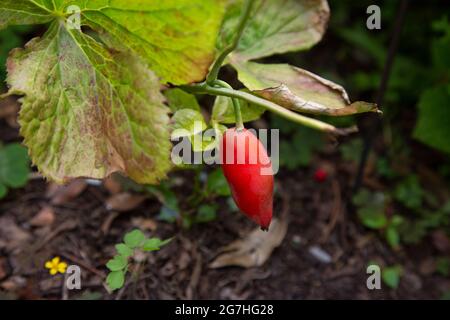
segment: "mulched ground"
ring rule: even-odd
[[[275,215],[283,211],[288,213],[288,231],[282,243],[263,266],[251,268],[230,267],[211,269],[207,266],[217,255],[219,248],[249,233],[255,226],[238,213],[230,213],[225,201],[220,200],[219,218],[213,222],[195,225],[189,231],[172,224],[155,221],[161,205],[155,198],[149,198],[133,210],[121,214],[108,210],[105,201],[111,195],[104,187],[89,185],[80,195],[55,205],[50,202],[48,184],[37,176],[24,189],[12,191],[0,204],[0,299],[263,299],[437,299],[450,288],[450,280],[433,273],[433,256],[435,249],[427,242],[420,246],[403,248],[395,253],[375,234],[363,228],[345,204],[349,193],[354,167],[341,165],[333,168],[335,172],[325,183],[319,184],[312,179],[313,168],[288,172],[282,170],[276,179],[279,186]],[[175,239],[161,250],[141,257],[142,263],[136,265],[137,282],[129,277],[123,289],[110,294],[105,288],[106,263],[114,254],[114,245],[120,241],[126,232],[139,226],[149,235]],[[371,260],[382,266],[401,264],[404,270],[399,287],[394,290],[383,285],[381,290],[368,290],[366,286],[366,266]],[[71,264],[78,264],[82,269],[82,290],[68,291],[63,287],[64,275],[52,277],[44,267],[44,262],[55,256],[60,256]],[[38,223],[32,219],[44,208],[53,212],[54,221],[43,220]],[[188,173],[177,174],[180,186],[189,186],[192,180]],[[332,153],[317,159],[317,163],[328,163]]]

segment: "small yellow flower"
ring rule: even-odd
[[[61,262],[59,257],[55,257],[51,260],[46,262],[45,264],[45,268],[49,269],[49,273],[52,275],[56,275],[58,272],[64,274],[66,271],[67,267],[67,263],[63,262]]]

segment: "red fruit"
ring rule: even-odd
[[[272,218],[273,202],[273,193],[274,179],[271,161],[264,146],[253,133],[245,129],[238,130],[235,128],[230,128],[224,134],[221,143],[221,161],[224,174],[230,186],[233,198],[240,210],[253,220],[260,225],[263,230],[268,230]]]
[[[328,174],[325,170],[321,169],[317,169],[314,174],[314,179],[318,182],[323,182],[327,179],[328,175]]]

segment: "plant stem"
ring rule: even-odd
[[[319,120],[304,116],[282,107],[272,102],[248,93],[228,88],[210,86],[205,83],[200,83],[202,84],[181,86],[180,89],[190,93],[203,94],[207,94],[219,96],[225,96],[227,97],[241,99],[264,108],[273,112],[289,120],[314,129],[339,135],[346,135],[357,130],[353,127],[344,129],[340,129]]]
[[[231,98],[233,104],[235,117],[236,127],[237,130],[239,131],[243,129],[244,129],[244,127],[240,104],[239,99],[235,98]],[[233,90],[233,88],[227,82],[220,80],[215,80],[214,83],[215,86]]]
[[[255,1],[253,0],[246,0],[243,9],[238,26],[237,25],[236,35],[233,40],[233,42],[222,51],[214,63],[206,79],[206,83],[212,86],[214,82],[218,77],[219,71],[228,55],[236,49],[244,30],[250,15],[253,5]]]

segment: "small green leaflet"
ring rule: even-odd
[[[134,248],[139,247],[145,239],[145,235],[139,230],[136,229],[126,234],[124,238],[124,242],[128,247],[133,249]]]
[[[118,254],[125,257],[130,257],[133,253],[133,249],[129,247],[125,244],[123,243],[119,243],[121,244],[117,244],[115,247]]]
[[[0,198],[4,197],[7,194],[8,188],[16,188],[23,187],[28,180],[29,172],[30,172],[29,161],[26,148],[18,144],[15,143],[4,146],[0,145]]]
[[[450,83],[446,86],[436,86],[425,91],[421,96],[418,106],[419,116],[413,135],[416,139],[428,145],[448,154],[450,153],[450,145],[449,141],[450,131]]]
[[[182,109],[191,109],[196,111],[200,111],[200,107],[196,98],[195,95],[189,94],[182,90],[177,88],[167,90],[163,92],[167,100],[170,109],[174,113]]]
[[[124,243],[120,243],[116,245],[117,254],[107,262],[106,267],[111,271],[108,275],[106,279],[108,286],[112,291],[121,288],[124,284],[125,280],[125,276],[128,271],[129,263],[134,261],[131,258],[136,250],[147,251],[153,251],[158,250],[163,246],[168,244],[172,239],[161,240],[158,238],[151,238],[147,239],[142,231],[138,229],[135,229],[124,235]]]
[[[107,268],[112,271],[118,271],[124,269],[127,265],[128,261],[126,257],[119,255],[117,255],[106,264]]]
[[[123,270],[118,270],[120,271],[114,271],[109,273],[107,277],[106,281],[108,285],[111,290],[115,290],[121,288],[124,284],[125,278],[125,274]]]

